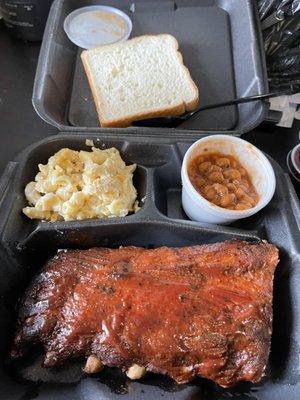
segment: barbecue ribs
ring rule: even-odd
[[[100,360],[104,365],[120,367],[125,370],[136,364],[149,371],[168,375],[179,383],[186,383],[196,376],[201,376],[212,380],[225,388],[242,381],[258,382],[264,374],[269,352],[272,323],[272,291],[274,270],[278,262],[278,252],[275,246],[265,243],[255,244],[239,241],[228,241],[209,245],[177,248],[163,247],[151,250],[134,247],[126,247],[117,249],[97,248],[86,250],[60,250],[33,280],[20,303],[17,333],[11,354],[11,358],[24,356],[30,344],[41,343],[46,351],[44,366],[49,367],[61,364],[68,358],[93,356],[92,360]]]

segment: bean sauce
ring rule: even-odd
[[[257,204],[259,197],[252,183],[247,171],[234,156],[217,153],[211,153],[198,156],[191,161],[188,167],[188,174],[191,182],[197,191],[207,200],[218,206],[228,209],[235,210],[243,210],[251,208]]]

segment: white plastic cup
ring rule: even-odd
[[[299,159],[300,147],[300,143],[299,143],[288,153],[287,158],[287,165],[290,173],[294,179],[298,182],[300,182],[300,168]]]
[[[182,204],[185,212],[190,219],[195,221],[226,225],[240,219],[248,217],[256,213],[267,205],[273,197],[276,185],[275,175],[272,167],[269,161],[261,151],[247,141],[233,136],[221,135],[212,135],[203,138],[197,141],[189,148],[184,157],[181,171],[182,185]],[[246,169],[259,196],[259,201],[255,207],[244,210],[231,210],[220,207],[208,201],[195,189],[190,180],[188,175],[187,168],[190,162],[196,157],[203,154],[207,153],[218,152],[236,157],[244,168]]]
[[[64,30],[70,40],[79,47],[86,49],[94,48],[98,46],[110,44],[118,42],[122,42],[128,39],[132,30],[132,22],[128,15],[116,8],[108,6],[95,5],[93,6],[88,6],[77,9],[68,14],[64,21]],[[120,24],[122,21],[122,27]]]

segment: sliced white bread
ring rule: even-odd
[[[178,42],[174,37],[168,34],[147,35],[134,38],[125,42],[100,47],[82,52],[81,56],[93,95],[101,126],[106,127],[125,127],[137,120],[160,116],[175,116],[196,108],[199,98],[199,91],[191,77],[188,69],[184,66],[181,54],[178,51]]]

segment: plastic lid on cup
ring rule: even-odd
[[[288,153],[287,158],[287,165],[290,173],[299,183],[300,181],[300,143],[299,143]]]
[[[74,10],[65,18],[64,25],[64,29],[67,35],[72,42],[81,48],[88,49],[103,45],[110,44],[127,40],[131,34],[132,26],[131,19],[122,11],[116,8],[107,6],[89,6]]]

